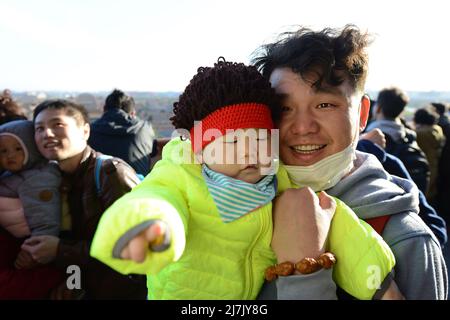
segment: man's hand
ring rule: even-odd
[[[55,236],[45,235],[40,236],[35,236],[25,240],[21,247],[22,249],[30,254],[34,260],[42,264],[46,264],[54,260],[56,256],[59,242],[59,238]]]
[[[121,253],[121,259],[128,259],[140,263],[144,262],[150,245],[159,244],[162,240],[164,236],[165,230],[165,224],[160,222],[156,222],[150,226],[135,237],[125,246]]]
[[[332,218],[336,208],[336,204],[334,200],[324,192],[321,192],[318,197],[309,187],[298,189],[288,189],[274,201],[273,213],[274,217],[274,229],[272,241],[272,247],[277,257],[279,263],[287,261],[296,262],[306,257],[316,258],[325,251],[326,242]]]
[[[386,145],[386,139],[384,134],[380,129],[376,128],[374,129],[361,135],[360,136],[360,140],[367,139],[365,140],[369,140],[376,144],[382,148],[385,149]]]
[[[19,253],[14,263],[15,268],[18,269],[30,269],[34,267],[39,265],[39,263],[32,258],[31,254],[26,251],[22,249]]]

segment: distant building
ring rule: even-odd
[[[43,92],[41,92],[37,94],[36,97],[39,102],[41,102],[47,99],[47,94]]]
[[[156,137],[160,138],[163,137],[171,137],[171,135],[174,130],[174,128],[169,118],[173,116],[172,112],[168,112],[164,110],[156,110],[145,108],[140,108],[137,113],[140,118],[151,122],[153,127],[155,131]]]
[[[97,100],[98,98],[92,94],[90,93],[82,93],[75,97],[75,102],[84,106],[87,110],[91,119],[96,119],[100,117],[103,112],[102,108],[103,104],[102,105],[101,99]]]

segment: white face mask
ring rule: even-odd
[[[300,187],[304,187],[307,186],[311,188],[316,192],[329,189],[334,186],[347,174],[352,170],[355,157],[353,142],[348,147],[341,151],[321,160],[316,163],[309,166],[292,166],[284,165],[288,173],[290,180]]]

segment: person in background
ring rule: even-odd
[[[430,177],[430,171],[428,162],[425,155],[418,145],[416,139],[416,133],[407,127],[402,120],[401,115],[410,99],[404,91],[395,87],[383,89],[379,92],[374,110],[374,121],[369,123],[366,130],[370,131],[377,127],[385,134],[386,142],[386,152],[398,157],[404,164],[413,180],[421,191],[427,193]]]
[[[34,126],[31,120],[17,120],[0,125],[0,167],[6,170],[0,177],[0,225],[18,239],[28,236],[50,235],[57,236],[60,230],[60,220],[61,204],[59,188],[61,179],[61,175],[56,164],[51,163],[40,154],[34,141]]]
[[[430,182],[426,194],[427,199],[431,204],[436,204],[438,191],[437,180],[439,173],[439,161],[441,157],[442,150],[446,141],[442,128],[437,123],[440,116],[429,106],[429,107],[417,109],[414,114],[414,119],[415,129],[417,136],[417,142],[419,146],[424,152],[428,161],[430,169]]]
[[[448,108],[447,104],[443,103],[434,102],[430,104],[438,114],[439,116],[438,123],[437,123],[442,129],[447,139],[447,142],[450,138],[450,118],[448,114]]]
[[[151,157],[156,150],[155,143],[155,133],[150,123],[140,119],[136,116],[135,103],[134,99],[120,90],[116,89],[108,95],[105,102],[103,115],[91,124],[91,134],[89,138],[88,143],[91,147],[99,152],[117,157],[122,159],[126,162],[139,174],[145,176],[150,172],[151,164]]]
[[[68,289],[65,281],[56,289],[58,298],[76,298],[83,294],[85,299],[146,299],[145,277],[136,276],[129,277],[121,275],[97,260],[89,256],[90,245],[98,222],[104,211],[115,201],[133,188],[139,181],[134,170],[120,158],[110,158],[101,162],[99,173],[100,192],[96,187],[96,160],[101,154],[95,151],[87,145],[90,129],[88,114],[84,107],[73,102],[61,99],[44,101],[35,108],[33,118],[36,144],[41,154],[49,160],[57,161],[62,174],[61,192],[62,196],[61,231],[60,236],[33,236],[25,241],[22,249],[30,253],[34,260],[41,263],[52,262],[65,270],[70,265],[78,266],[80,270],[82,294]],[[75,293],[75,297],[69,293]]]
[[[438,113],[440,115],[439,119],[438,124],[441,127],[446,138],[446,142],[443,148],[439,162],[439,174],[437,178],[437,199],[435,205],[438,210],[448,223],[450,223],[450,164],[450,122],[448,114],[448,106],[443,103],[432,103],[432,105]]]
[[[357,150],[375,155],[383,166],[384,170],[393,175],[413,181],[408,171],[402,161],[397,157],[385,151],[386,145],[386,135],[379,129],[377,128],[367,131],[367,127],[360,136],[357,147]],[[442,248],[447,242],[447,224],[445,220],[441,215],[440,209],[435,203],[433,207],[427,200],[424,193],[419,189],[419,215],[433,232],[439,241]],[[370,99],[370,110],[368,120],[368,124],[372,121],[376,108],[376,100]]]
[[[34,141],[34,126],[32,122],[27,120],[17,120],[0,125],[0,167],[6,170],[0,177],[0,299],[45,299],[50,297],[50,291],[65,279],[63,270],[58,269],[53,265],[42,265],[34,261],[28,252],[20,248],[26,236],[59,235],[59,222],[61,209],[59,188],[61,175],[56,164],[50,163],[40,155]]]
[[[24,111],[22,107],[14,100],[9,91],[5,90],[0,96],[0,125],[10,121],[27,119]]]
[[[398,158],[388,153],[384,150],[386,142],[384,134],[377,128],[361,135],[356,150],[372,154],[380,161],[384,168],[388,173],[408,180],[412,182],[413,181],[402,161]],[[424,193],[419,189],[419,215],[431,230],[432,230],[442,247],[446,244],[448,239],[446,223],[444,219],[440,216],[440,212],[435,210],[435,208],[428,203]]]

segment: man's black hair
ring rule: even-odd
[[[134,99],[130,96],[126,95],[123,91],[116,89],[114,89],[107,97],[105,101],[104,110],[105,111],[107,111],[113,109],[120,109],[126,112],[126,113],[130,113],[135,110],[135,103]]]

